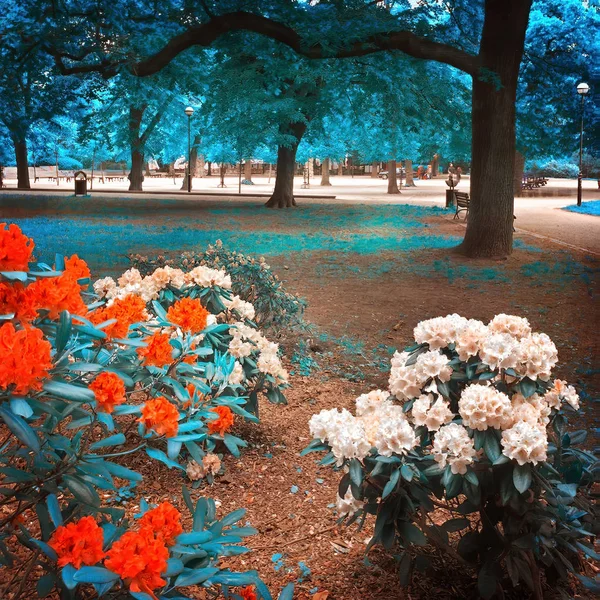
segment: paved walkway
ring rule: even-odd
[[[600,256],[600,217],[580,214],[562,210],[566,206],[575,204],[576,180],[551,179],[546,187],[533,192],[534,197],[517,198],[515,202],[516,226],[518,234],[540,237],[581,251]],[[402,189],[402,193],[398,195],[387,195],[387,181],[361,176],[356,178],[331,176],[332,187],[320,187],[318,177],[309,189],[301,189],[302,178],[296,178],[296,197],[303,203],[338,203],[342,204],[367,203],[406,203],[422,205],[444,205],[446,185],[443,178],[426,181],[418,181],[416,187]],[[103,197],[110,198],[163,199],[167,197],[200,202],[222,203],[227,202],[261,203],[273,190],[274,178],[269,182],[267,177],[254,177],[255,186],[242,186],[243,197],[237,194],[238,186],[237,178],[226,178],[227,189],[217,188],[219,181],[218,177],[194,179],[194,194],[180,193],[181,178],[174,185],[172,179],[147,179],[144,183],[145,194],[134,194],[127,192],[127,183],[95,184],[92,196],[98,199]],[[72,195],[72,184],[50,185],[44,182],[35,184],[32,190],[25,194],[67,196]],[[584,181],[584,201],[600,199],[600,192],[595,181]],[[9,180],[9,187],[1,192],[7,196],[25,193],[14,189]],[[467,191],[469,187],[469,178],[465,177],[458,188]],[[537,194],[551,195],[546,198]]]

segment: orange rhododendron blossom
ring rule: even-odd
[[[6,223],[0,223],[0,271],[27,271],[28,267],[35,244],[32,239],[25,236],[17,225],[13,224],[8,225],[8,229]]]
[[[152,591],[167,584],[165,580],[160,576],[167,571],[167,561],[169,557],[169,552],[162,539],[155,537],[151,530],[143,529],[138,532],[128,531],[113,544],[104,563],[105,567],[121,577],[132,592],[145,592],[155,599],[156,597]]]
[[[122,379],[114,373],[110,372],[103,372],[96,377],[89,387],[94,392],[96,399],[98,412],[111,413],[114,411],[114,407],[124,403],[126,399],[126,394],[125,385]]]
[[[26,295],[31,299],[37,309],[44,309],[49,311],[49,318],[54,319],[59,317],[60,313],[66,310],[73,314],[84,316],[87,314],[87,308],[81,296],[81,288],[77,282],[77,277],[69,272],[65,272],[61,276],[53,278],[40,278],[29,286],[26,291]]]
[[[168,334],[157,332],[144,340],[148,345],[145,347],[138,348],[137,353],[142,360],[144,366],[151,366],[162,367],[173,362],[172,352],[173,348],[170,343],[170,338]]]
[[[219,418],[208,422],[208,429],[211,434],[218,433],[222,436],[228,431],[230,430],[233,425],[234,419],[234,415],[230,408],[225,406],[218,406],[210,411],[217,414]]]
[[[142,417],[138,420],[143,423],[146,429],[151,429],[159,435],[164,435],[169,438],[177,435],[179,414],[177,408],[164,397],[158,397],[145,403],[142,409]]]
[[[9,322],[0,327],[0,389],[10,390],[16,394],[26,394],[31,390],[39,391],[42,387],[42,382],[52,367],[51,356],[51,344],[43,338],[43,332],[36,328],[28,328],[20,330],[16,330],[13,324]]]
[[[148,511],[142,516],[139,522],[142,529],[147,528],[151,530],[156,536],[161,538],[167,546],[171,546],[175,544],[175,538],[183,532],[180,512],[170,502],[163,502],[156,508]]]
[[[257,600],[257,596],[254,590],[253,586],[247,586],[241,590],[240,595],[243,600]]]
[[[77,254],[73,254],[70,258],[65,258],[65,272],[72,276],[77,280],[89,278],[91,277],[91,273],[89,268],[87,264],[84,260],[79,258]],[[83,284],[81,288],[88,288],[87,284]]]
[[[36,299],[29,292],[30,287],[25,287],[21,282],[17,282],[10,284],[0,283],[0,314],[9,314],[14,313],[14,319],[26,323],[35,319],[38,315],[37,309],[38,305]]]
[[[97,309],[89,316],[90,320],[96,325],[108,320],[115,319],[118,321],[102,330],[111,338],[126,338],[130,325],[145,320],[147,315],[145,308],[145,301],[140,297],[132,294],[124,297],[115,299],[113,303],[109,306],[104,306]]]
[[[210,314],[202,305],[200,299],[183,298],[170,306],[167,312],[167,319],[172,323],[176,324],[184,330],[193,333],[197,333],[206,328],[207,318]]]
[[[72,564],[78,570],[82,565],[96,565],[105,555],[103,548],[103,532],[92,516],[83,517],[77,522],[70,523],[65,526],[59,526],[52,535],[48,543],[58,555],[58,566],[63,567],[68,564]]]

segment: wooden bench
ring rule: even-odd
[[[466,210],[465,220],[468,216],[470,199],[469,193],[454,191],[454,195],[456,203],[456,211],[454,216],[454,220],[459,218],[459,213]]]

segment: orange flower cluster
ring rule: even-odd
[[[0,271],[27,271],[35,245],[32,239],[25,236],[17,225],[13,224],[8,225],[8,230],[6,223],[0,223]]]
[[[79,258],[77,254],[75,254],[69,258],[65,259],[65,272],[69,274],[75,278],[75,280],[88,279],[92,276],[89,268],[87,264],[84,260]],[[82,284],[83,289],[87,288],[87,284]]]
[[[145,340],[147,347],[138,348],[137,353],[145,366],[151,366],[162,367],[173,362],[172,352],[173,348],[170,343],[170,339],[168,334],[156,332]]]
[[[234,415],[230,408],[226,406],[218,406],[210,411],[217,414],[219,418],[208,422],[208,428],[210,433],[213,434],[217,433],[222,436],[233,427],[234,419]]]
[[[125,385],[122,379],[114,373],[110,372],[103,372],[96,377],[88,388],[94,392],[96,399],[98,412],[101,412],[110,414],[114,411],[114,407],[124,403],[126,399],[126,394]]]
[[[68,564],[72,564],[77,570],[83,565],[96,565],[105,555],[103,548],[103,532],[92,516],[85,516],[75,523],[70,523],[65,526],[59,526],[52,535],[48,543],[58,555],[58,564],[61,568]]]
[[[200,299],[183,298],[175,303],[167,310],[167,317],[170,322],[179,326],[183,330],[193,333],[197,333],[206,328],[207,318],[210,314],[202,305]]]
[[[243,600],[257,600],[257,596],[254,590],[253,586],[247,586],[241,590],[240,595]]]
[[[87,308],[81,296],[81,287],[77,282],[84,268],[88,269],[86,263],[75,256],[71,260],[77,258],[78,264],[57,277],[48,277],[40,278],[26,287],[18,281],[11,285],[0,283],[0,313],[15,313],[15,318],[23,322],[29,322],[37,318],[39,310],[47,310],[49,318],[54,319],[58,318],[61,312],[65,310],[84,317],[87,313]],[[89,268],[87,272],[89,277]]]
[[[139,531],[131,531],[127,532],[113,544],[104,563],[105,567],[121,577],[132,592],[144,592],[156,600],[153,590],[165,585],[166,581],[160,575],[166,572],[169,552],[162,538],[155,536],[151,529],[144,528]]]
[[[31,390],[39,391],[42,387],[42,382],[52,367],[51,356],[51,344],[43,338],[42,330],[35,328],[16,330],[13,324],[9,322],[0,327],[0,355],[2,359],[0,363],[0,389],[7,390],[12,387],[12,393],[25,395]]]
[[[89,317],[93,324],[97,325],[108,320],[115,319],[117,322],[103,329],[109,338],[125,338],[131,325],[146,319],[145,303],[141,297],[134,295],[129,295],[122,298],[118,298],[109,306],[104,306],[95,310]]]
[[[177,408],[164,397],[158,397],[145,403],[142,409],[142,415],[139,420],[148,430],[152,429],[155,433],[169,437],[177,436],[179,414]]]
[[[180,513],[170,502],[163,502],[157,507],[146,512],[139,521],[141,530],[147,528],[153,532],[157,538],[162,540],[167,546],[171,546],[175,544],[175,538],[183,532]]]

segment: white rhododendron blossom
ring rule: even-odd
[[[338,495],[337,499],[336,506],[337,511],[340,516],[353,515],[359,510],[363,508],[364,504],[362,501],[355,499],[349,487],[344,497]]]
[[[490,322],[488,326],[491,333],[506,333],[517,339],[530,336],[532,331],[529,321],[525,318],[517,316],[502,314],[497,314]]]
[[[420,395],[421,391],[421,384],[413,365],[409,366],[404,366],[410,354],[406,352],[396,352],[391,360],[391,369],[389,381],[390,392],[400,400],[406,400],[414,398]]]
[[[459,412],[465,425],[473,429],[482,431],[491,428],[502,429],[511,419],[512,404],[508,396],[492,387],[479,384],[472,384],[465,388],[462,393],[458,404]]]
[[[531,463],[535,465],[546,460],[548,444],[547,433],[545,427],[525,421],[520,421],[509,429],[503,431],[501,442],[503,450],[503,454],[509,458],[514,460],[521,466],[527,463]]]
[[[242,300],[238,295],[234,295],[231,300],[223,299],[223,303],[229,312],[236,311],[239,316],[243,319],[247,319],[252,320],[255,318],[255,310],[253,305],[249,302]]]
[[[213,269],[202,265],[201,264],[185,275],[187,283],[192,282],[202,287],[212,287],[217,286],[226,289],[231,289],[232,284],[230,275],[224,270]]]
[[[375,411],[383,404],[391,404],[390,395],[389,391],[375,390],[365,394],[360,395],[356,400],[356,416],[363,416]]]
[[[232,371],[228,379],[228,383],[232,385],[240,385],[245,379],[245,374],[242,365],[236,360]]]
[[[567,382],[562,380],[556,379],[552,388],[544,395],[544,399],[552,409],[560,410],[562,400],[566,402],[575,410],[579,410],[579,397],[574,387],[567,384]]]
[[[394,405],[390,403],[382,403],[373,410],[359,417],[363,423],[368,441],[371,447],[375,446],[375,441],[377,437],[380,426],[384,423],[388,421],[398,422],[407,419],[402,406]]]
[[[369,453],[371,446],[367,439],[365,429],[361,420],[355,417],[345,409],[331,409],[312,416],[309,422],[309,427],[313,437],[329,444],[339,466],[343,464],[344,460],[355,458],[362,459]]]
[[[473,463],[476,453],[473,440],[471,439],[467,430],[464,426],[456,423],[451,423],[441,427],[435,435],[433,443],[432,452],[435,460],[442,469],[449,465],[453,474],[459,474],[464,475],[467,471],[467,466]]]
[[[93,285],[94,292],[97,294],[100,299],[107,297],[110,297],[117,288],[117,285],[115,281],[112,277],[106,277],[96,281]]]
[[[425,426],[430,431],[436,431],[443,425],[451,422],[455,415],[450,409],[449,404],[441,396],[434,400],[434,394],[422,395],[414,401],[411,411],[413,421],[416,426]]]
[[[427,343],[432,350],[445,347],[454,342],[460,330],[465,326],[467,319],[457,314],[452,314],[445,317],[438,317],[422,321],[415,327],[413,332],[415,341],[420,344]]]
[[[501,368],[503,369],[514,368],[517,364],[517,352],[519,348],[519,342],[514,337],[507,333],[492,333],[483,340],[479,354],[481,360],[489,366],[493,370]]]
[[[428,351],[419,355],[414,366],[418,379],[423,383],[429,379],[437,377],[443,382],[449,381],[452,373],[452,368],[448,365],[449,359],[444,355],[438,351]]]
[[[123,288],[129,285],[130,286],[139,285],[142,281],[142,277],[138,269],[133,268],[124,272],[118,279],[119,287]]]
[[[528,377],[534,380],[539,379],[546,381],[550,378],[551,371],[558,361],[558,356],[556,346],[546,334],[542,333],[533,333],[533,334],[520,340],[516,353],[517,363],[515,369],[519,375]]]
[[[473,319],[469,319],[464,328],[459,331],[456,337],[455,344],[455,348],[460,359],[466,361],[471,357],[477,355],[481,349],[484,341],[489,336],[489,328],[483,322]]]
[[[551,409],[545,399],[537,394],[534,394],[526,399],[520,394],[514,394],[511,400],[512,408],[511,416],[512,420],[511,426],[521,421],[525,421],[534,424],[538,424],[544,427],[549,423],[550,417]]]
[[[384,418],[380,418],[373,439],[373,445],[382,456],[390,456],[393,454],[405,454],[414,448],[418,443],[418,439],[415,434],[414,430],[407,420],[400,407],[389,407],[399,409],[392,414],[386,414]]]

